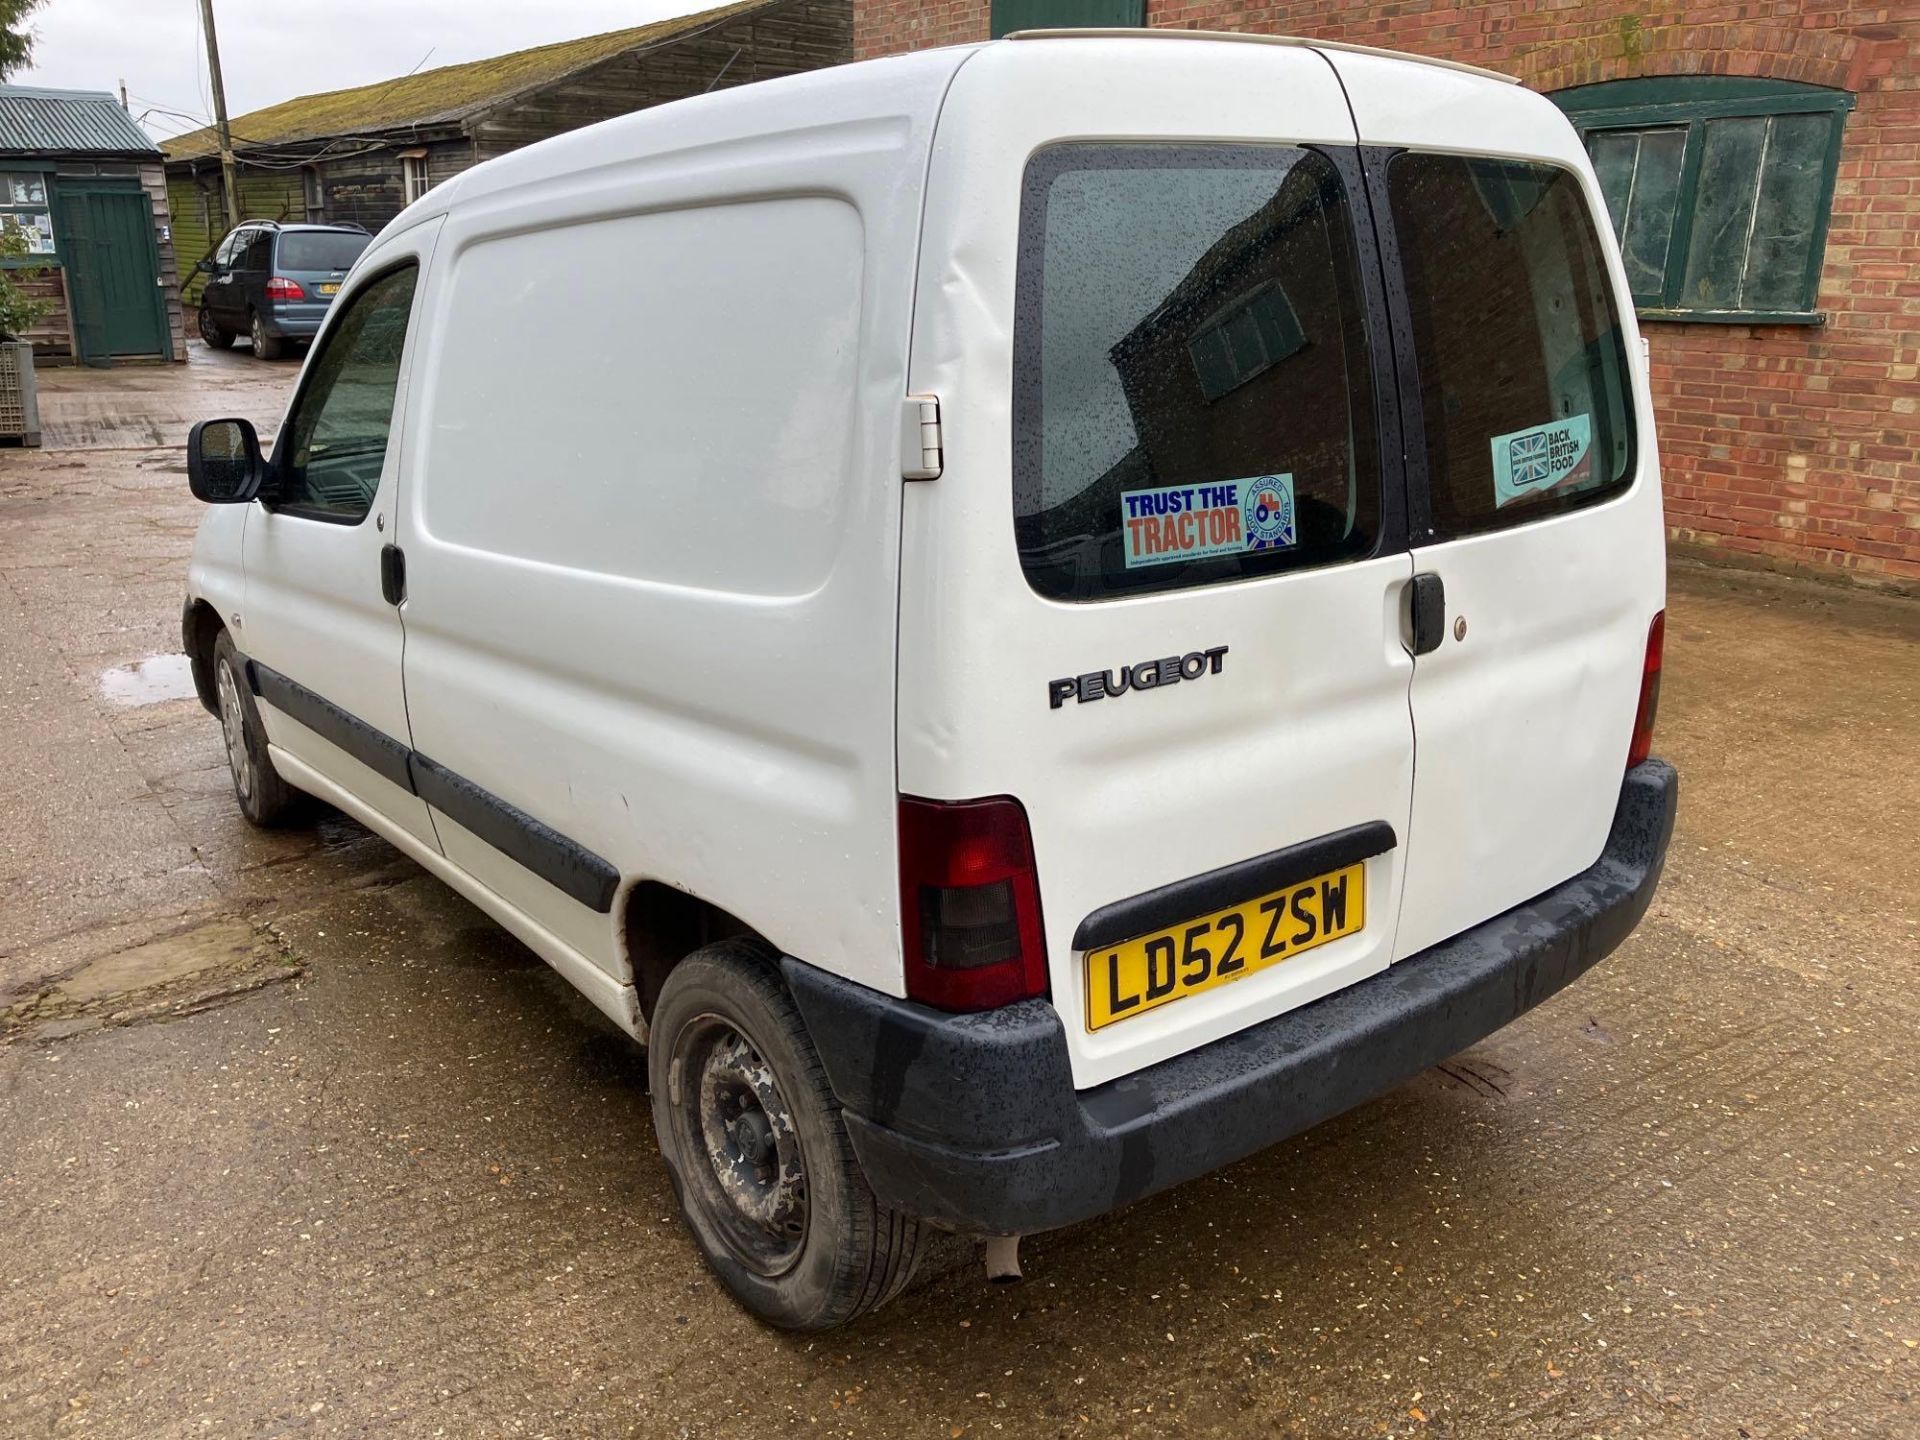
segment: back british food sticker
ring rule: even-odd
[[[1297,543],[1293,476],[1287,473],[1200,484],[1129,491],[1121,495],[1125,561],[1127,568],[1292,547]]]
[[[1496,508],[1558,487],[1576,488],[1592,478],[1591,423],[1588,415],[1584,413],[1496,437],[1491,440]]]

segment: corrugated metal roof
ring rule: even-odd
[[[347,90],[304,96],[231,119],[230,132],[236,151],[241,153],[324,138],[378,134],[409,127],[453,122],[535,88],[545,86],[631,50],[686,38],[712,25],[770,7],[782,0],[733,0],[716,8],[639,26],[441,68]],[[164,147],[168,160],[185,160],[213,154],[218,147],[211,127],[169,138]]]
[[[158,147],[133,121],[111,94],[105,92],[45,89],[0,84],[0,155],[23,156],[109,155],[113,156],[158,155]]]

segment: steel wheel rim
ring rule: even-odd
[[[203,306],[198,313],[198,322],[201,338],[210,345],[216,343],[217,329],[207,308]]]
[[[708,1012],[693,1018],[680,1031],[674,1047],[674,1119],[689,1173],[682,1178],[695,1191],[696,1202],[734,1258],[758,1275],[773,1279],[796,1264],[805,1241],[809,1212],[806,1168],[797,1130],[774,1073],[750,1038],[726,1018]]]
[[[253,767],[246,740],[245,717],[231,666],[223,659],[218,668],[217,687],[221,724],[231,771],[236,790],[243,800],[251,798],[253,784]]]

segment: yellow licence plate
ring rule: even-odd
[[[338,283],[321,283],[316,286],[317,293],[323,296],[334,296],[340,288]]]
[[[1364,927],[1364,863],[1357,863],[1178,926],[1086,953],[1087,1028],[1094,1031],[1187,996],[1221,986],[1358,931]]]

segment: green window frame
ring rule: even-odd
[[[1845,91],[1795,82],[1722,76],[1674,76],[1613,81],[1562,91],[1551,96],[1574,124],[1596,167],[1638,312],[1644,319],[1720,323],[1819,324],[1826,318],[1815,308],[1846,117],[1856,101]]]
[[[1021,30],[1072,28],[1137,28],[1145,25],[1145,0],[991,0],[991,36],[996,39]]]

